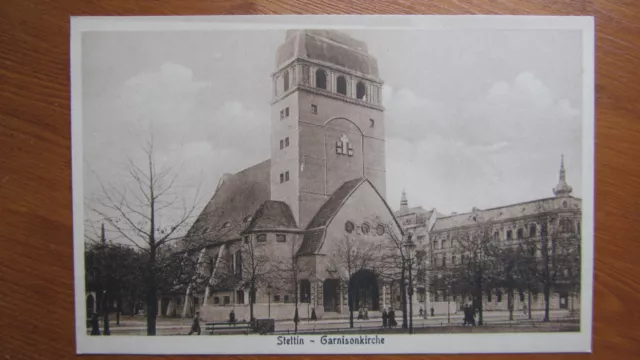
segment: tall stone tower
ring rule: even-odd
[[[271,140],[271,199],[288,202],[300,227],[305,227],[318,210],[337,189],[347,181],[362,177],[367,177],[386,199],[385,141],[385,128],[381,95],[383,82],[378,75],[377,60],[368,53],[366,44],[340,32],[323,30],[290,30],[277,52],[277,67],[273,75],[273,88]]]

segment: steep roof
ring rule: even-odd
[[[252,219],[251,222],[245,231],[249,232],[284,229],[290,230],[297,229],[297,225],[294,217],[289,205],[281,201],[268,200],[261,204]]]
[[[212,198],[205,207],[187,233],[186,238],[201,237],[206,241],[216,240],[218,238],[231,238],[237,236],[247,227],[252,216],[262,203],[270,199],[270,159],[231,175],[226,175],[218,186]]]
[[[377,61],[373,56],[368,53],[367,46],[363,41],[357,40],[345,33],[333,30],[289,30],[287,33],[285,43],[278,48],[277,55],[277,66],[279,67],[294,58],[299,58],[331,64],[349,70],[354,71],[362,75],[378,79],[378,68]]]
[[[558,200],[558,197],[552,197],[504,206],[448,216],[438,217],[433,227],[432,231],[444,230],[473,225],[483,221],[499,221],[518,218],[533,215],[556,208],[555,205]],[[579,199],[571,197],[572,199],[579,200]]]
[[[375,186],[365,178],[357,178],[346,182],[336,190],[320,209],[309,223],[306,230],[302,243],[298,251],[299,255],[309,254],[318,252],[322,246],[325,236],[326,228],[334,217],[340,210],[354,191],[361,185],[366,182],[370,184],[373,189],[377,192]],[[401,232],[402,228],[395,217],[393,217]],[[390,212],[392,212],[381,195],[380,198],[386,205]]]

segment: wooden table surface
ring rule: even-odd
[[[456,358],[475,359],[623,359],[640,358],[640,232],[640,85],[640,0],[587,1],[583,0],[483,0],[479,1],[421,0],[380,1],[376,0],[163,0],[148,1],[127,0],[2,0],[0,6],[0,197],[0,359],[75,359],[72,248],[72,218],[70,150],[69,17],[76,15],[170,15],[332,13],[469,14],[595,15],[596,19],[596,171],[596,241],[593,354],[535,355],[427,356],[432,359]],[[377,356],[386,359],[398,359],[402,356]],[[354,359],[365,356],[343,356]],[[107,356],[87,356],[96,359]]]

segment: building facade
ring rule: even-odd
[[[535,252],[538,263],[543,261],[541,251],[546,250],[551,254],[546,260],[552,265],[550,276],[553,280],[550,297],[550,309],[567,309],[579,307],[579,245],[581,230],[581,199],[571,196],[572,188],[567,183],[564,161],[561,161],[558,184],[553,190],[553,197],[482,210],[475,208],[466,213],[456,213],[446,216],[438,214],[432,226],[428,222],[418,226],[420,236],[426,236],[429,242],[426,264],[427,276],[422,278],[427,294],[425,301],[427,308],[433,307],[436,313],[459,310],[462,304],[469,303],[473,299],[468,295],[461,295],[461,291],[455,291],[446,281],[436,284],[443,275],[452,269],[464,265],[470,257],[468,242],[481,231],[491,239],[485,239],[488,247]],[[482,296],[483,310],[518,310],[527,307],[539,310],[544,309],[543,287],[538,280],[534,280],[537,284],[529,291],[522,288],[515,289],[513,299],[507,299],[506,290],[496,287],[484,290]],[[575,258],[553,253],[567,250],[562,245],[566,239],[578,239],[571,243],[571,251],[578,252]],[[406,232],[416,228],[415,224],[403,222]],[[402,220],[403,203],[400,211],[396,213]],[[478,245],[484,239],[478,239],[473,245]],[[567,262],[566,266],[558,263]]]
[[[284,42],[277,50],[276,69],[273,74],[273,94],[271,117],[271,158],[237,173],[223,176],[214,194],[185,237],[183,246],[197,256],[200,270],[209,280],[204,288],[191,287],[185,294],[182,313],[189,316],[197,308],[206,319],[225,319],[232,307],[239,319],[249,319],[249,302],[253,303],[254,317],[291,318],[298,303],[301,318],[313,309],[318,317],[344,316],[352,303],[354,308],[365,307],[374,312],[397,304],[399,284],[390,266],[383,261],[382,250],[369,255],[369,261],[356,264],[343,256],[345,243],[361,258],[366,249],[379,248],[391,237],[403,240],[403,230],[386,201],[385,128],[381,94],[382,81],[379,77],[376,59],[368,53],[366,44],[340,32],[319,30],[293,30],[287,32]]]

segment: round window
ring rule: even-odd
[[[385,232],[384,226],[380,225],[378,225],[376,231],[378,235],[383,235]]]
[[[370,232],[370,227],[368,223],[363,223],[361,227],[361,229],[362,233],[366,235],[367,234]]]
[[[354,229],[354,225],[353,222],[349,221],[348,220],[345,224],[345,231],[348,233],[352,233]]]

